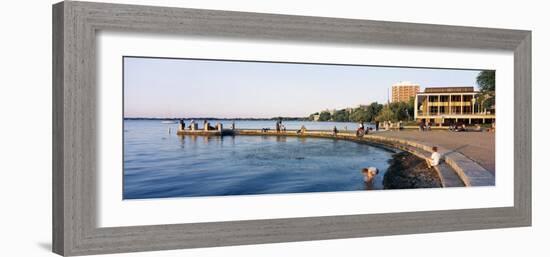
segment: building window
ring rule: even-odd
[[[460,106],[452,106],[451,110],[452,114],[460,114]]]

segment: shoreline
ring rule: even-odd
[[[387,170],[383,178],[384,189],[404,189],[427,188],[439,188],[443,187],[440,177],[435,169],[429,168],[424,160],[413,154],[405,151],[393,154],[393,158],[389,161],[390,165]]]

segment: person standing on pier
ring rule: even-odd
[[[185,130],[185,123],[183,119],[180,119],[180,128],[178,129],[182,130]]]

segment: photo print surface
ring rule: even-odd
[[[403,189],[461,187],[468,186],[495,186],[495,70],[426,68],[225,60],[144,57],[124,56],[123,64],[123,200],[180,197],[217,196]]]

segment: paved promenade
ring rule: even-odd
[[[425,145],[433,145],[455,151],[460,153],[474,161],[494,175],[495,173],[495,134],[491,132],[459,132],[439,131],[435,130],[422,132],[420,131],[402,130],[400,131],[387,131],[375,133],[378,136],[385,136],[393,138],[398,138],[407,140],[416,141]]]

